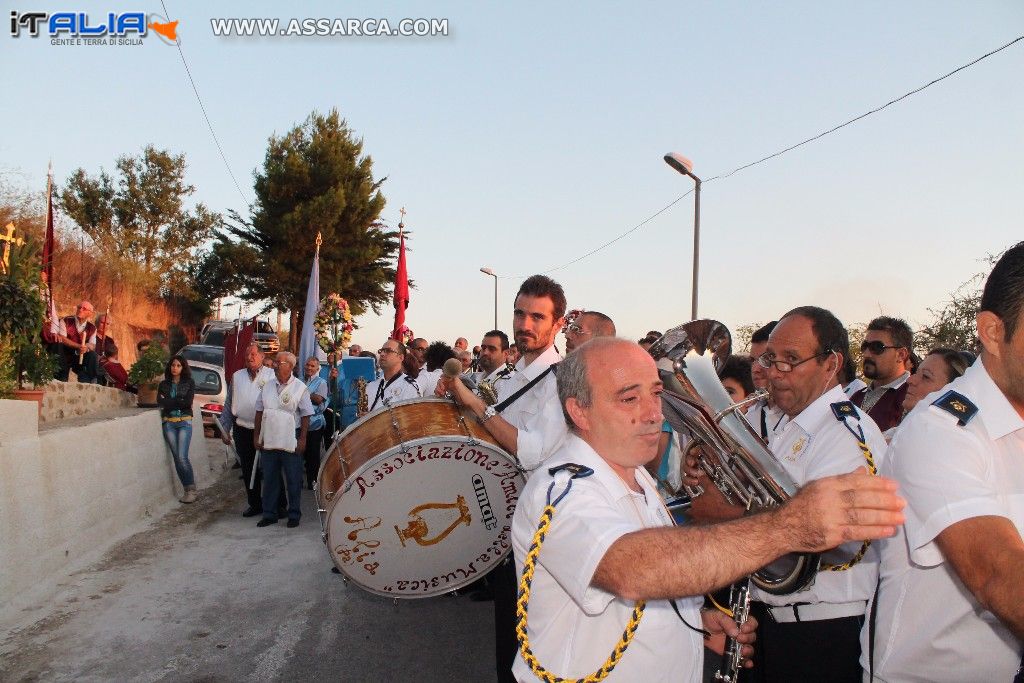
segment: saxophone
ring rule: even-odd
[[[356,418],[361,417],[367,413],[369,409],[368,404],[368,398],[366,394],[367,380],[363,377],[357,377],[353,383],[353,389],[357,392],[356,401]]]

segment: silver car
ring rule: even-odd
[[[196,386],[193,407],[194,412],[197,408],[201,413],[205,431],[209,437],[212,430],[214,437],[218,434],[213,423],[221,414],[227,395],[227,388],[223,367],[214,364],[188,360],[193,382]]]

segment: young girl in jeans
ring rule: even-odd
[[[181,503],[193,503],[197,498],[193,472],[189,459],[189,447],[192,434],[192,405],[195,392],[195,388],[187,361],[179,354],[169,360],[165,373],[165,379],[159,384],[157,400],[161,408],[163,434],[172,454],[177,475],[184,489]]]

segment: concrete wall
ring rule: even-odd
[[[62,419],[84,417],[100,412],[134,406],[137,404],[137,396],[111,387],[106,387],[95,384],[85,384],[74,382],[62,382],[54,380],[46,388],[39,422],[46,424]]]
[[[0,400],[0,624],[12,615],[6,611],[17,608],[16,598],[37,596],[53,589],[60,577],[99,558],[108,549],[180,503],[181,487],[161,433],[159,410],[132,411],[128,416],[97,420],[67,428],[57,425],[39,434],[35,402]],[[194,419],[190,458],[200,490],[214,482],[228,465],[219,448],[206,448],[199,414]]]

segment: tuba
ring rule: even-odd
[[[650,348],[665,388],[662,394],[664,416],[675,431],[692,436],[692,443],[702,445],[699,464],[728,502],[753,512],[784,504],[799,488],[758,435],[752,429],[739,410],[750,401],[733,404],[718,377],[718,372],[731,352],[731,336],[724,324],[711,320],[696,320],[669,330]],[[812,582],[819,567],[819,554],[792,554],[784,556],[754,573],[750,578],[754,585],[770,594],[783,595],[798,591]],[[701,492],[688,491],[693,498]]]

